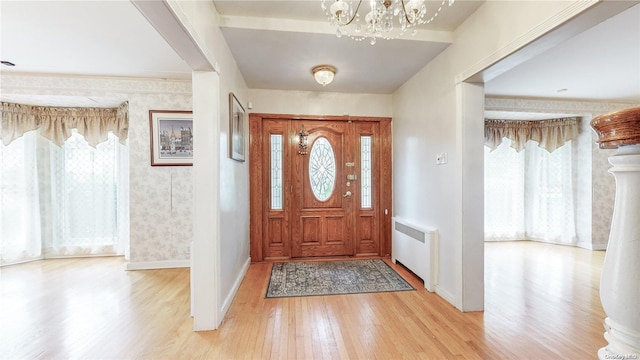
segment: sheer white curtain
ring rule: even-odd
[[[484,183],[485,187],[484,201],[485,235],[485,240],[518,240],[525,239],[525,161],[524,152],[516,152],[511,146],[511,140],[506,139],[492,152],[486,145],[484,149],[485,165]]]
[[[108,255],[123,255],[128,241],[128,146],[119,142],[117,137],[110,131],[103,135],[105,140],[93,146],[75,129],[69,129],[63,140],[62,146],[58,146],[47,137],[41,136],[39,130],[23,132],[7,145],[0,144],[1,155],[2,187],[0,202],[0,230],[2,234],[0,260],[2,265],[50,257]],[[3,126],[7,124],[3,116]]]
[[[485,146],[485,240],[491,241],[510,240],[533,240],[565,244],[576,244],[574,195],[572,176],[571,141],[568,141],[551,153],[539,147],[536,142],[529,141],[522,152],[517,152],[512,146],[511,140],[505,138],[501,144],[493,151]]]
[[[119,255],[123,253],[123,244],[119,233],[118,204],[126,201],[121,195],[123,185],[119,180],[122,170],[119,165],[120,152],[125,151],[124,146],[118,144],[117,138],[110,133],[107,140],[92,148],[83,137],[74,130],[72,135],[61,148],[49,143],[51,178],[51,193],[47,200],[53,212],[51,226],[45,228],[50,236],[45,236],[45,255],[49,257],[107,254]]]
[[[525,176],[526,188],[526,234],[529,239],[541,241],[565,244],[576,244],[574,195],[572,173],[572,161],[571,140],[551,153],[538,147],[536,143],[532,142],[527,143],[525,151],[527,160]]]
[[[37,133],[31,131],[7,146],[0,145],[0,265],[33,260],[42,258],[42,251],[39,203],[38,174],[36,156]]]

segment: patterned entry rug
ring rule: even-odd
[[[370,260],[322,261],[274,263],[272,269],[271,275],[265,298],[291,297],[365,293],[416,290],[387,264],[378,258]]]

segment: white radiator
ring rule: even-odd
[[[399,262],[410,270],[423,280],[425,288],[429,291],[433,293],[438,282],[439,256],[438,241],[438,234],[437,230],[409,223],[401,218],[393,217],[392,240],[392,249],[391,256],[394,263]]]

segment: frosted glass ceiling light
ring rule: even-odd
[[[368,38],[373,46],[378,38],[388,39],[396,39],[408,30],[412,28],[412,35],[416,34],[415,26],[432,22],[438,15],[445,5],[452,6],[455,0],[443,0],[436,11],[428,11],[424,0],[368,0],[369,6],[368,12],[362,4],[363,0],[322,0],[321,7],[327,16],[332,26],[336,27],[337,38],[346,35],[355,40],[360,41]],[[364,14],[361,18],[360,11]]]
[[[336,68],[332,66],[328,65],[321,65],[313,68],[312,73],[316,81],[323,86],[325,86],[333,81],[336,72]]]

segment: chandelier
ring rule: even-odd
[[[456,0],[443,0],[436,11],[428,12],[426,7],[425,0],[369,0],[369,10],[364,16],[360,16],[360,11],[366,11],[362,5],[363,0],[322,0],[322,8],[333,26],[337,27],[336,34],[339,38],[345,35],[355,40],[360,41],[369,38],[371,45],[375,44],[378,38],[387,39],[395,39],[411,29],[414,36],[417,32],[415,26],[432,22],[438,15],[447,2],[450,7]]]

